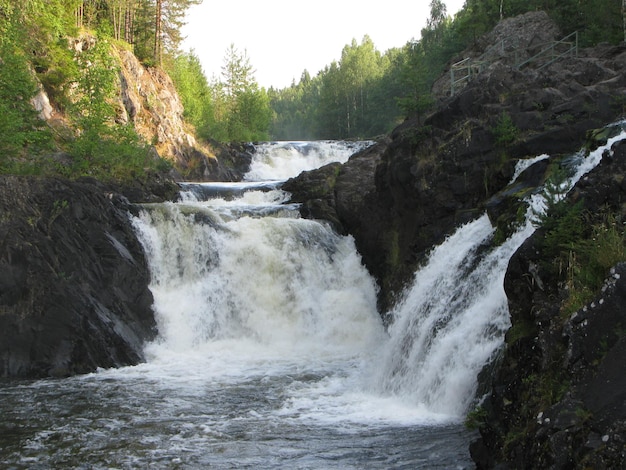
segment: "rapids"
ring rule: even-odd
[[[322,222],[301,219],[286,193],[280,190],[280,181],[328,161],[344,161],[355,151],[371,143],[302,142],[259,144],[256,157],[245,183],[187,183],[182,185],[180,202],[148,205],[132,220],[150,265],[158,339],[145,347],[147,363],[59,380],[5,381],[0,387],[0,459],[6,468],[324,468],[470,468],[468,442],[473,435],[461,423],[476,394],[476,375],[499,348],[508,325],[508,312],[502,282],[509,257],[534,229],[532,214],[542,209],[542,197],[532,199],[526,223],[503,245],[489,248],[493,230],[486,215],[460,228],[434,250],[393,312],[393,324],[385,331],[376,308],[376,286],[362,264],[352,238],[338,235]]]

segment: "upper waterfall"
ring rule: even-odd
[[[301,172],[318,168],[329,163],[336,162],[344,163],[351,155],[372,145],[373,141],[312,141],[310,142],[268,142],[255,145],[255,151],[249,172],[244,176],[247,181],[282,180],[297,176]]]

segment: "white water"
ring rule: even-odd
[[[470,434],[459,423],[475,395],[477,374],[501,344],[509,317],[502,282],[510,255],[534,229],[531,215],[542,210],[544,202],[539,194],[532,198],[526,224],[498,249],[487,246],[493,232],[486,215],[460,228],[432,253],[393,313],[393,325],[385,332],[375,308],[376,287],[362,265],[351,238],[338,236],[323,224],[298,218],[296,208],[274,182],[286,175],[274,176],[261,185],[253,184],[187,186],[182,202],[148,206],[134,222],[148,255],[160,337],[146,348],[147,363],[60,381],[29,382],[1,389],[0,411],[10,432],[2,442],[1,462],[18,467],[163,468],[462,468],[470,465],[467,449]],[[582,161],[568,186],[598,163],[603,148]],[[268,168],[277,163],[264,155]],[[197,194],[212,194],[208,201]]]
[[[314,169],[332,162],[345,163],[351,155],[373,144],[373,141],[349,142],[325,141],[316,141],[314,142],[271,142],[258,144],[255,149],[255,155],[250,170],[245,179],[249,181],[284,180],[296,176],[302,172]]]
[[[525,221],[512,236],[496,248],[485,247],[491,236],[493,229],[486,215],[460,228],[432,252],[425,266],[416,273],[414,281],[392,313],[393,323],[389,329],[390,341],[385,348],[376,383],[380,391],[423,405],[431,411],[451,415],[460,415],[466,412],[475,397],[477,375],[503,342],[504,334],[510,326],[507,301],[503,286],[504,278],[510,257],[536,229],[536,217],[546,211],[546,197],[540,191],[529,198]],[[562,198],[582,177],[599,163],[604,152],[616,142],[626,138],[626,133],[622,132],[588,155],[581,152],[571,158],[569,174],[561,184],[555,199]],[[529,166],[549,156],[542,156],[518,162],[512,183]]]

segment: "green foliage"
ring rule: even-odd
[[[433,100],[430,93],[430,89],[434,78],[429,67],[429,61],[422,43],[418,42],[408,44],[405,48],[400,73],[401,79],[405,89],[404,95],[397,98],[399,108],[407,115],[416,115],[419,119],[422,114],[431,107]]]
[[[366,35],[359,44],[354,40],[343,48],[340,62],[333,62],[312,78],[305,70],[300,81],[283,90],[270,90],[271,105],[275,115],[272,125],[272,134],[274,138],[285,139],[323,139],[354,138],[374,136],[387,132],[400,121],[401,114],[395,99],[398,92],[399,74],[392,64],[392,60],[397,60],[398,50],[392,50],[384,55],[377,51],[371,39]]]
[[[195,127],[199,137],[225,142],[267,140],[272,113],[268,94],[264,89],[260,89],[254,78],[253,71],[246,53],[240,54],[232,44],[226,54],[222,77],[224,81],[208,84],[195,53],[179,54],[168,67],[170,73],[183,102],[186,117]]]
[[[76,54],[76,60],[81,72],[75,84],[75,94],[78,98],[71,105],[75,128],[78,133],[77,137],[67,144],[67,150],[73,160],[72,165],[64,170],[70,176],[88,175],[104,179],[124,179],[143,175],[145,168],[154,166],[156,162],[151,159],[148,146],[142,141],[131,126],[117,123],[115,109],[113,105],[117,86],[118,68],[111,52],[111,46],[105,38],[98,38],[91,48]]]
[[[354,41],[344,48],[341,61],[332,63],[312,78],[305,71],[300,82],[282,90],[270,90],[271,104],[275,114],[271,132],[276,139],[371,137],[388,131],[406,116],[423,116],[432,108],[433,100],[430,95],[433,83],[445,69],[453,56],[476,42],[480,36],[492,29],[501,18],[507,18],[531,11],[544,10],[554,19],[564,34],[580,31],[580,45],[590,45],[605,41],[618,44],[624,36],[619,0],[564,0],[558,2],[551,0],[468,0],[453,19],[447,15],[445,2],[433,0],[429,2],[430,16],[419,40],[410,40],[404,48],[390,50],[380,55],[366,37],[360,45]],[[515,141],[517,131],[511,123],[504,120],[496,126],[498,145],[505,146]],[[379,57],[372,61],[372,50]]]
[[[584,210],[582,201],[572,204],[562,200],[551,207],[543,223],[545,234],[542,243],[542,249],[547,261],[544,267],[561,277],[568,290],[569,296],[562,308],[563,315],[567,316],[591,301],[601,287],[611,267],[626,259],[626,235],[622,221],[607,210],[592,214]]]
[[[30,102],[37,91],[37,86],[29,68],[29,62],[19,46],[22,40],[23,35],[14,23],[4,24],[3,34],[0,39],[0,172],[7,173],[35,173],[42,168],[42,162],[38,156],[44,151],[50,149],[51,143],[51,135],[44,122],[40,120]]]
[[[174,58],[172,62],[167,65],[167,70],[174,83],[178,93],[182,101],[184,109],[184,116],[188,122],[194,126],[198,136],[207,140],[212,137],[210,134],[210,129],[214,120],[214,115],[212,93],[203,71],[198,57],[192,52],[180,54]]]
[[[477,429],[486,422],[487,412],[482,406],[478,406],[473,410],[468,413],[465,419],[464,423],[466,428],[471,430],[475,430]]]
[[[148,50],[155,42],[154,30],[155,4],[148,0],[104,0],[96,2],[81,0],[22,0],[18,9],[13,1],[0,0],[0,172],[15,174],[61,174],[71,177],[89,175],[104,179],[121,179],[143,175],[147,169],[167,170],[165,162],[156,157],[131,127],[118,123],[115,108],[119,72],[116,57],[110,46],[111,40],[132,40],[136,48]],[[54,105],[66,113],[73,129],[54,136],[45,122],[39,119],[30,102],[38,89],[38,78]],[[184,10],[197,0],[164,1],[162,38],[167,52],[178,43]],[[80,44],[88,49],[80,51],[72,38],[84,36],[84,28],[99,32],[94,44],[88,40]],[[56,150],[62,150],[72,158],[62,163],[49,156]]]
[[[497,146],[501,147],[505,147],[512,143],[517,139],[519,131],[513,122],[509,114],[503,112],[499,117],[496,123],[491,129]]]

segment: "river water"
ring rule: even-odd
[[[279,190],[279,182],[301,171],[332,161],[345,161],[354,151],[371,143],[301,142],[261,144],[245,183],[183,184],[180,202],[145,206],[133,222],[148,257],[159,337],[145,348],[147,363],[64,379],[2,382],[0,386],[0,460],[5,468],[206,468],[303,469],[472,468],[467,446],[474,435],[461,423],[476,394],[476,374],[496,352],[508,327],[508,314],[502,282],[508,258],[534,229],[530,222],[499,248],[485,249],[494,233],[486,215],[460,229],[434,251],[392,314],[395,322],[385,331],[376,308],[376,285],[362,264],[351,237],[339,236],[323,223],[299,218],[296,205],[289,204],[289,195]]]

